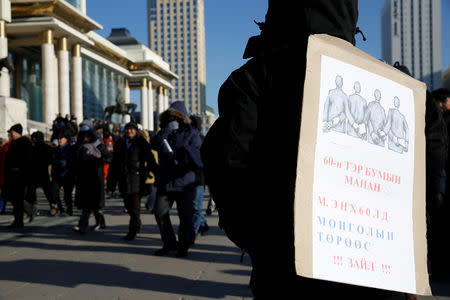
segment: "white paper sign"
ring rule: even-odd
[[[323,55],[322,60],[317,140],[314,171],[312,232],[313,240],[313,277],[318,278],[386,289],[415,293],[416,289],[414,254],[413,223],[414,142],[414,96],[412,90],[388,79],[330,57]]]

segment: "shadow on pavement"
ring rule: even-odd
[[[215,298],[219,299],[228,296],[233,296],[242,297],[248,290],[247,285],[241,284],[232,284],[198,279],[198,281],[177,276],[152,273],[131,271],[124,267],[98,263],[72,262],[61,260],[29,259],[7,262],[0,262],[0,280],[4,280],[31,283],[43,284],[67,287],[75,287],[81,284],[90,284],[95,285],[120,287],[132,289],[149,290],[168,293],[185,294],[192,296]],[[195,288],[200,285],[202,288]]]
[[[252,270],[223,270],[220,272],[226,273],[224,274],[229,274],[233,275],[249,277],[250,279],[251,271]]]
[[[61,225],[55,230],[50,231],[31,227],[29,234],[23,232],[20,236],[32,236],[36,240],[30,241],[24,241],[20,239],[14,239],[6,241],[0,243],[0,245],[9,245],[15,248],[28,248],[43,249],[57,251],[80,251],[101,252],[144,255],[154,255],[154,251],[162,247],[162,242],[160,238],[151,237],[143,233],[138,235],[134,241],[126,242],[122,238],[127,231],[128,226],[124,225],[109,226],[105,230],[90,232],[84,235],[73,232],[70,225]],[[197,243],[191,247],[187,259],[192,261],[234,264],[240,264],[240,258],[241,252],[237,247],[202,243]],[[68,241],[83,241],[96,243],[92,245],[75,243],[68,243]],[[47,242],[40,242],[41,239]]]
[[[109,245],[78,245],[56,244],[22,241],[19,240],[14,242],[12,246],[15,248],[34,248],[42,250],[59,251],[77,251],[100,252],[127,254],[142,255],[148,256],[150,255],[154,255],[154,251],[162,246],[159,242],[145,245],[141,244],[119,243],[115,246]],[[230,264],[240,264],[240,252],[231,253],[199,251],[196,247],[193,247],[185,259],[192,261],[221,263]],[[220,247],[214,247],[212,251],[220,250]],[[202,249],[207,249],[207,247],[202,247]],[[174,257],[174,252],[173,255],[167,257]]]

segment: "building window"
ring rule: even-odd
[[[16,57],[13,52],[12,57],[15,64],[20,69],[21,77],[16,77],[16,73],[12,71],[10,79],[12,81],[11,88],[11,96],[18,98],[22,98],[27,104],[28,111],[27,112],[27,118],[35,121],[42,122],[43,118],[43,103],[42,94],[41,71],[41,65],[40,56],[35,56],[31,55],[27,57],[20,58],[20,56]],[[16,90],[13,88],[17,85],[21,86],[20,90]],[[19,59],[22,61],[17,61]]]
[[[79,0],[67,0],[65,1],[74,7],[79,10],[81,9],[81,1]]]
[[[87,58],[83,57],[83,109],[85,117],[90,118],[102,119],[104,114],[105,107],[115,104],[115,99],[119,90],[123,96],[124,81],[124,77],[111,69]],[[113,117],[113,122],[121,122],[120,118],[115,120],[116,117]]]

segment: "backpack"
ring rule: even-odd
[[[243,206],[246,200],[239,196],[239,188],[233,188],[233,184],[230,182],[233,176],[232,172],[226,163],[227,157],[225,152],[224,141],[225,132],[222,120],[218,119],[212,126],[205,138],[201,147],[201,155],[204,167],[205,183],[209,188],[210,193],[216,205],[219,217],[219,227],[224,230],[228,238],[236,245],[243,250],[247,250],[250,246],[248,238],[249,231],[245,219]]]
[[[257,124],[257,104],[260,94],[261,81],[264,76],[264,64],[258,59],[252,59],[246,64],[232,73],[222,86],[219,93],[219,103],[228,103],[221,110],[221,115],[210,128],[202,143],[201,150],[201,156],[204,168],[205,182],[209,189],[219,214],[219,227],[223,229],[230,240],[240,248],[246,250],[253,245],[252,239],[255,235],[257,223],[254,218],[255,197],[254,190],[250,187],[254,176],[250,173],[255,170],[251,167]]]

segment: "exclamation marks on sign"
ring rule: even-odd
[[[343,257],[341,256],[333,256],[333,260],[335,265],[342,266],[343,264]]]
[[[387,274],[391,274],[391,269],[390,265],[388,265],[382,264],[382,273]]]

